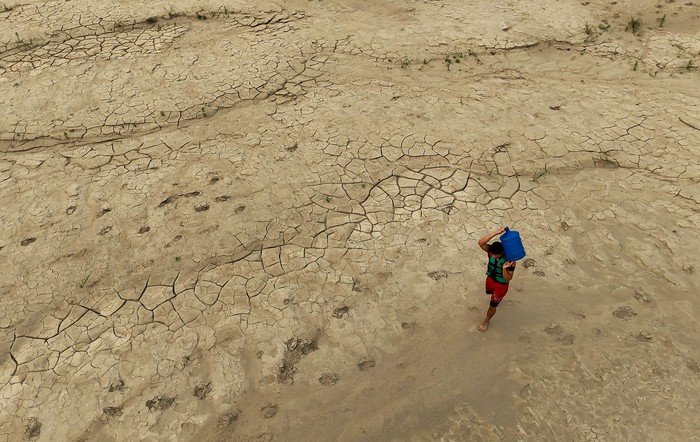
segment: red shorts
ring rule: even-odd
[[[486,277],[485,287],[486,293],[491,295],[491,301],[492,305],[500,303],[502,299],[506,296],[509,286],[508,284],[501,284],[497,282],[490,277]]]

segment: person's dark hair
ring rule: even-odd
[[[504,250],[502,243],[497,241],[489,245],[489,251],[493,254],[501,254],[505,251]]]

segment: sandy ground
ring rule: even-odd
[[[336,0],[149,2],[23,1],[0,6],[0,440],[144,441],[499,440],[700,440],[699,226],[700,219],[700,4],[676,1],[386,1]],[[487,333],[476,331],[489,301],[482,291],[486,259],[475,241],[503,224],[521,231],[528,253]]]

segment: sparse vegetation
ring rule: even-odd
[[[181,262],[181,258],[180,256],[176,256],[175,259],[175,260],[179,262],[180,260]]]
[[[463,58],[464,54],[460,52],[461,53],[455,53],[447,56],[444,61],[448,69],[449,71],[452,63],[460,63],[462,58]]]
[[[199,20],[206,20],[208,17],[201,11],[197,11],[196,14],[196,18]]]
[[[592,26],[587,22],[586,22],[584,27],[584,31],[589,37],[593,37],[594,35],[594,30]]]
[[[88,280],[91,275],[90,273],[79,283],[79,286],[80,288],[84,288]]]
[[[146,22],[151,24],[155,24],[158,20],[158,18],[156,17],[150,17],[146,19]]]
[[[637,60],[636,60],[633,66],[633,71],[637,71],[638,67],[638,65],[639,61]]]
[[[174,10],[175,9],[171,6],[169,10],[167,12],[169,20],[170,19],[182,16],[183,14]]]
[[[630,32],[636,35],[641,28],[642,22],[641,18],[637,18],[631,17],[625,29],[625,30]]]
[[[662,17],[658,18],[657,19],[658,23],[659,21],[659,25],[660,29],[664,25],[666,17],[666,15],[665,13]]]
[[[696,67],[693,60],[689,60],[685,66],[686,70],[690,70]]]

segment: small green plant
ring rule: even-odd
[[[175,11],[173,7],[171,6],[169,10],[167,11],[168,17],[168,19],[170,19],[182,16],[182,13]]]
[[[165,117],[165,113],[164,111],[160,111],[160,115],[161,117]]]
[[[633,71],[637,71],[638,67],[638,65],[639,61],[637,60],[636,60],[633,66]]]
[[[180,256],[176,256],[175,259],[175,260],[179,262],[180,260],[181,262],[181,258]]]
[[[545,165],[543,170],[539,171],[533,176],[532,181],[534,182],[538,182],[539,179],[544,176],[547,172],[547,170],[546,165]]]
[[[154,16],[147,18],[146,21],[147,23],[154,24],[158,21],[157,17],[152,17]]]
[[[640,30],[642,24],[642,20],[638,18],[631,17],[625,29],[625,30],[635,34]]]
[[[693,60],[689,60],[685,66],[686,70],[690,70],[694,68],[695,66],[694,62]]]
[[[79,283],[79,287],[83,289],[91,275],[90,273]]]
[[[447,66],[448,70],[450,70],[451,64],[456,63],[460,63],[462,58],[464,57],[464,54],[460,52],[461,53],[455,53],[448,55],[447,56],[444,61]]]
[[[660,29],[664,25],[666,17],[666,15],[665,13],[662,17],[658,18],[657,19],[658,23],[659,21],[659,25]]]
[[[448,72],[450,70],[451,62],[452,64],[452,60],[449,56],[445,58],[444,63],[446,64]]]
[[[584,32],[590,37],[594,36],[594,30],[592,26],[587,22],[586,21],[584,28]]]

